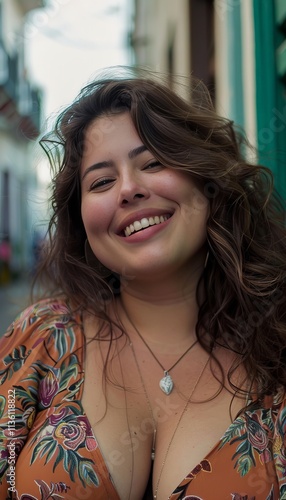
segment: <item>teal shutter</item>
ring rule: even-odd
[[[286,200],[286,4],[285,0],[276,0],[275,5],[275,18],[277,30],[276,33],[276,49],[277,73],[277,115],[278,119],[277,128],[278,129],[277,138],[278,157],[279,165],[279,172],[278,179],[282,186],[281,193]]]
[[[278,29],[278,33],[277,56],[277,64],[278,74],[280,81],[285,87],[286,83],[286,4],[285,0],[276,0],[275,7],[276,7],[275,16]],[[284,92],[286,89],[284,86]]]
[[[282,195],[286,195],[286,164],[285,160],[286,148],[286,111],[285,88],[282,81],[283,73],[283,50],[281,50],[281,34],[279,34],[279,28],[286,16],[286,1],[253,0],[255,43],[256,78],[256,98],[257,132],[259,161],[270,168],[274,172],[275,185]],[[284,66],[284,76],[286,69]]]

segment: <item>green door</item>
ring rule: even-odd
[[[257,119],[257,130],[259,161],[270,168],[274,174],[275,185],[282,196],[286,199],[286,88],[285,84],[286,78],[286,41],[285,37],[286,17],[286,0],[253,0],[254,18],[255,46],[256,76],[256,97]]]

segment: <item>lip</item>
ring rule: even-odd
[[[127,239],[123,233],[125,228],[136,221],[140,221],[141,219],[146,218],[157,216],[166,215],[170,215],[170,219],[175,211],[167,208],[161,209],[151,208],[149,209],[141,210],[128,215],[119,225],[116,230],[116,234],[123,237]],[[144,230],[144,232],[149,229],[161,226],[166,223],[162,223],[156,226],[150,226]],[[133,233],[129,238],[138,233]],[[139,230],[138,234],[142,232]]]
[[[154,236],[161,231],[169,224],[173,217],[169,217],[168,219],[163,222],[159,224],[150,226],[142,230],[133,233],[129,236],[127,237],[120,235],[118,236],[125,242],[123,243],[129,244],[142,243],[147,240]]]

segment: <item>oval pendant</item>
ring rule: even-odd
[[[172,391],[174,386],[173,381],[171,377],[168,373],[169,372],[165,372],[165,376],[160,380],[159,385],[161,390],[167,395],[169,395]]]

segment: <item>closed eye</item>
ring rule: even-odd
[[[89,189],[89,191],[98,190],[102,190],[106,188],[112,183],[114,182],[114,178],[102,178],[92,183]]]
[[[144,170],[160,168],[163,168],[163,166],[159,161],[156,161],[152,162],[147,165],[142,169]]]

